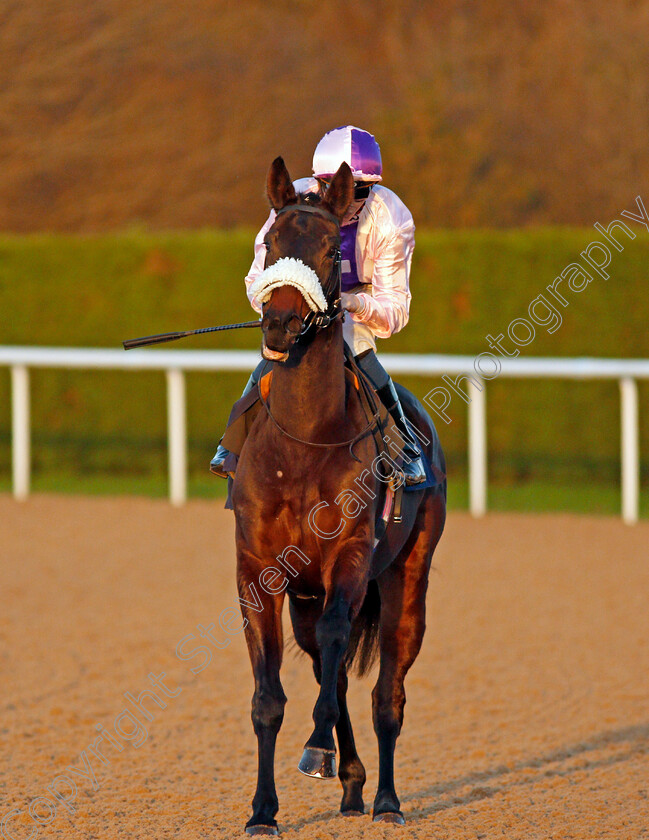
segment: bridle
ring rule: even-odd
[[[303,320],[301,328],[297,336],[301,337],[312,328],[316,331],[326,328],[338,319],[344,320],[344,314],[339,297],[329,303],[327,310],[323,312],[316,312],[311,310]],[[334,223],[337,229],[341,227],[337,217],[325,209],[314,205],[290,204],[277,211],[276,216],[289,212],[304,212],[318,215],[325,219]],[[341,277],[341,250],[337,248],[333,260],[332,268],[323,290],[326,300],[333,289],[340,289]]]
[[[351,366],[365,392],[371,408],[371,416],[365,427],[352,438],[335,443],[321,443],[302,439],[292,435],[278,423],[260,389],[259,397],[271,421],[282,435],[298,443],[317,448],[327,449],[347,446],[353,460],[360,461],[353,451],[354,445],[366,436],[375,427],[380,429],[381,418],[373,395],[351,356]],[[311,310],[304,320],[296,341],[312,327],[317,331],[327,327],[338,318],[344,319],[340,296],[331,302],[326,312],[315,312]],[[334,222],[339,230],[341,224],[337,218],[326,210],[313,205],[288,205],[276,212],[278,216],[286,212],[305,212],[319,215],[328,220]],[[331,272],[327,282],[327,288],[323,290],[326,299],[332,288],[340,289],[341,275],[341,250],[337,248]]]

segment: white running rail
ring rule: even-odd
[[[169,498],[174,505],[182,505],[187,498],[186,461],[186,407],[184,373],[188,371],[251,371],[260,360],[256,351],[141,350],[125,352],[118,349],[23,347],[0,346],[0,366],[10,367],[12,395],[12,460],[13,492],[16,499],[23,500],[28,497],[30,486],[30,403],[29,368],[156,370],[166,371],[169,468]],[[649,360],[596,359],[592,358],[517,358],[501,358],[502,368],[498,377],[517,378],[556,378],[572,380],[619,380],[621,402],[621,461],[622,517],[627,524],[637,523],[639,512],[640,460],[637,379],[649,379]],[[482,383],[483,389],[472,388],[468,414],[469,498],[470,511],[475,516],[482,516],[487,510],[487,437],[484,381],[475,375],[474,357],[424,354],[382,354],[381,359],[390,373],[427,376],[468,374]],[[437,424],[443,436],[444,422],[436,417]]]

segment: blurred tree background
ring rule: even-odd
[[[541,5],[523,1],[428,0],[326,0],[159,1],[135,4],[129,0],[40,0],[32,4],[2,0],[0,7],[0,229],[12,231],[94,231],[139,224],[159,229],[256,224],[264,217],[263,185],[269,161],[282,153],[295,177],[309,173],[313,147],[324,131],[349,121],[374,131],[382,146],[386,182],[404,198],[419,225],[440,227],[585,224],[617,214],[649,180],[649,2],[645,0],[549,0]]]

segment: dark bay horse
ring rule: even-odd
[[[265,410],[258,413],[240,455],[232,497],[236,520],[237,580],[255,685],[251,717],[258,742],[258,780],[248,834],[276,834],[278,802],[274,779],[274,752],[286,700],[279,676],[283,650],[282,609],[286,595],[296,643],[311,656],[319,693],[313,712],[314,729],[306,744],[299,768],[304,774],[325,779],[335,775],[335,727],[339,752],[339,775],[343,788],[341,811],[347,815],[362,814],[365,771],[357,752],[346,702],[347,674],[353,664],[361,672],[368,670],[377,647],[381,665],[373,692],[373,722],[379,749],[379,783],[373,807],[374,820],[404,823],[394,784],[394,749],[403,722],[405,675],[419,652],[425,629],[425,600],[431,559],[445,523],[446,483],[404,494],[402,523],[392,522],[375,548],[375,517],[381,494],[376,470],[370,469],[378,451],[357,393],[345,375],[340,304],[340,224],[353,198],[353,179],[348,165],[342,164],[321,201],[297,194],[281,157],[272,162],[266,191],[277,216],[266,237],[266,268],[289,256],[316,272],[329,309],[318,319],[295,284],[275,287],[263,308],[263,356],[274,361],[272,383]],[[435,429],[423,408],[404,388],[398,391],[411,423],[429,443],[423,449],[443,474],[444,463]],[[347,444],[356,437],[352,455]]]

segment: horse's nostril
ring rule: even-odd
[[[276,332],[287,333],[290,335],[295,336],[299,334],[302,328],[303,320],[295,313],[284,313],[276,315],[266,315],[262,318],[261,327],[266,332]]]
[[[293,315],[288,321],[286,325],[286,330],[293,334],[297,334],[301,331],[302,327],[302,321],[297,315]]]

